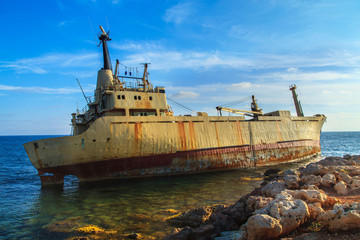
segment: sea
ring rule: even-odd
[[[42,188],[36,171],[27,156],[22,144],[31,141],[56,136],[0,136],[0,239],[66,239],[76,235],[75,229],[89,225],[95,225],[101,228],[125,233],[139,233],[152,239],[160,239],[174,229],[164,221],[173,214],[192,208],[216,204],[222,204],[227,205],[233,203],[242,196],[250,192],[261,183],[263,174],[269,167],[263,167],[220,172],[196,174],[183,176],[155,177],[151,178],[80,183],[75,177],[66,177],[64,187]],[[360,155],[360,132],[321,132],[322,156]],[[317,159],[312,159],[301,162],[281,164],[277,166],[281,169],[297,168]]]

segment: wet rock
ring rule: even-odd
[[[203,208],[198,208],[189,210],[179,215],[172,217],[168,218],[166,221],[171,225],[177,227],[183,227],[187,226],[192,227],[196,227],[208,220],[213,211],[213,207],[201,207]]]
[[[355,203],[350,205],[348,204],[335,204],[333,209],[326,212],[320,215],[317,219],[319,221],[325,226],[327,226],[329,230],[333,232],[342,231],[355,230],[360,229],[360,203]]]
[[[344,159],[340,157],[328,157],[319,162],[319,164],[323,165],[324,166],[345,166],[346,164]]]
[[[209,224],[207,225],[203,225],[194,229],[193,230],[189,237],[191,238],[189,239],[200,239],[198,240],[205,239],[209,239],[209,237],[213,234],[215,227],[213,225]]]
[[[300,176],[301,173],[299,172],[301,171],[290,169],[288,170],[287,170],[284,172],[284,176],[289,175],[295,175]]]
[[[348,192],[347,185],[342,181],[341,181],[335,185],[334,188],[338,194],[344,195],[348,194]]]
[[[226,231],[221,233],[220,236],[213,238],[216,240],[246,240],[245,232],[242,230],[237,230],[235,231]]]
[[[319,175],[323,176],[324,175],[328,172],[328,168],[323,166],[322,164],[317,163],[313,163],[308,165],[304,168],[300,168],[299,171],[300,171],[302,175]]]
[[[280,236],[282,229],[282,227],[279,220],[268,215],[264,214],[259,214],[252,216],[248,219],[246,227],[246,235],[248,240],[269,239],[275,239]]]
[[[331,187],[336,184],[336,178],[334,174],[329,173],[325,174],[322,178],[322,185],[326,187]]]
[[[293,189],[299,188],[299,184],[300,178],[299,176],[294,174],[295,175],[285,175],[284,179],[285,183],[288,188]]]
[[[271,197],[274,198],[274,197],[285,189],[286,189],[285,184],[283,180],[279,180],[270,182],[265,186],[261,189],[262,196],[263,195],[267,197]]]
[[[137,233],[133,233],[125,235],[126,238],[131,239],[140,239],[140,237],[141,235]]]
[[[214,226],[209,224],[210,225],[203,225],[199,227],[195,228],[185,227],[181,229],[176,229],[169,235],[162,239],[164,240],[188,240],[195,239],[202,240],[209,239],[212,234],[213,234],[214,230]]]
[[[250,195],[250,194],[243,197],[233,205],[230,206],[226,208],[221,211],[221,214],[229,215],[230,216],[234,219],[238,226],[240,226],[244,223],[245,223],[249,216],[251,216],[252,212],[247,206],[246,202]],[[251,193],[252,194],[259,194],[260,190],[259,192],[257,188],[256,190]],[[210,218],[214,218],[213,216]],[[237,229],[233,229],[231,230],[235,230]]]
[[[278,168],[269,168],[271,169],[267,169],[264,173],[264,176],[276,175],[277,174],[282,170]]]
[[[187,226],[181,229],[174,229],[172,233],[164,238],[162,239],[165,240],[186,240],[191,239],[188,237],[192,234],[193,230],[193,229]]]
[[[304,175],[301,177],[301,181],[304,182],[305,185],[313,185],[320,186],[322,183],[322,179],[320,175]]]
[[[81,234],[87,234],[85,235],[92,234],[96,234],[105,232],[104,229],[101,228],[95,225],[89,225],[79,228],[77,228],[76,231],[77,232]]]
[[[232,216],[221,212],[216,214],[212,217],[213,223],[213,224],[215,227],[216,232],[229,231],[237,229],[240,227]]]
[[[56,222],[48,225],[46,226],[46,230],[50,232],[54,232],[69,233],[74,231],[75,229],[80,227],[84,225],[80,220],[82,218],[78,217],[73,217],[75,218],[70,218],[65,220]]]
[[[270,197],[254,196],[250,196],[246,202],[247,206],[251,211],[255,211],[255,210],[263,208],[271,202],[271,201],[275,199]]]

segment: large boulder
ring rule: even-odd
[[[299,176],[295,174],[292,175],[288,174],[290,175],[285,175],[284,179],[285,183],[288,188],[293,189],[299,188],[299,184],[300,178]]]
[[[360,179],[354,178],[350,186],[351,190],[356,190],[360,189]]]
[[[331,231],[334,232],[341,231],[356,230],[360,230],[360,203],[356,203],[350,204],[344,203],[346,204],[335,204],[332,210],[330,210],[318,216],[317,220],[319,221]]]
[[[320,175],[322,176],[326,174],[329,170],[328,168],[319,163],[311,163],[304,168],[300,168],[299,171],[300,171],[302,175]]]
[[[344,195],[348,194],[348,192],[347,185],[342,181],[341,181],[335,185],[334,188],[338,194]]]
[[[263,208],[269,204],[274,199],[270,197],[255,196],[251,196],[247,199],[246,203],[248,208],[252,211],[254,211]]]
[[[322,177],[319,175],[304,175],[301,177],[301,181],[305,184],[303,185],[313,185],[320,186],[322,183]]]
[[[339,180],[345,182],[347,184],[351,184],[352,182],[353,181],[351,176],[344,171],[341,170],[337,172],[337,176]]]
[[[336,179],[335,175],[331,173],[329,173],[325,174],[322,178],[322,185],[326,187],[331,187],[335,185],[336,183]]]
[[[171,217],[166,220],[170,225],[177,227],[183,227],[187,226],[192,227],[196,227],[208,220],[214,210],[213,207],[204,207],[200,208],[192,209],[182,213],[182,214]]]
[[[302,224],[308,219],[310,215],[308,207],[306,203],[301,200],[297,199],[293,201],[281,201],[274,203],[270,209],[270,216],[280,220],[280,223],[282,227],[281,236],[289,233],[300,226]]]
[[[285,189],[287,189],[286,188],[285,184],[283,180],[279,180],[275,181],[272,181],[270,182],[261,189],[262,196],[263,195],[267,197],[271,197],[274,198],[274,197]]]
[[[332,206],[336,203],[336,199],[332,197],[327,196],[323,191],[319,190],[310,190],[302,189],[300,190],[294,190],[293,192],[293,196],[295,199],[299,199],[303,200],[307,203],[314,203],[318,202],[320,203],[322,207],[328,207]]]
[[[282,230],[282,227],[279,220],[268,215],[264,214],[259,214],[252,216],[248,219],[246,227],[247,240],[256,240],[261,239],[265,240],[270,239],[274,239],[278,238],[281,234]]]
[[[322,208],[320,203],[318,202],[314,203],[311,203],[307,204],[309,209],[310,217],[310,219],[314,220],[320,215],[325,212]]]

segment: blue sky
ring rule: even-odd
[[[101,68],[102,57],[96,36],[100,25],[111,32],[109,46],[112,63],[118,58],[122,64],[134,67],[143,62],[150,62],[150,76],[154,85],[165,86],[169,97],[196,111],[204,111],[215,115],[217,106],[255,94],[262,109],[266,112],[279,109],[290,110],[295,115],[291,93],[288,89],[290,84],[296,84],[305,115],[326,114],[328,118],[323,131],[360,131],[360,1],[350,0],[303,1],[281,0],[166,1],[116,0],[33,1],[18,0],[10,1],[0,0],[0,22],[2,34],[0,41],[0,98],[2,109],[0,113],[0,135],[53,134],[69,134],[71,113],[84,107],[86,103],[75,79],[79,79],[87,95],[92,95],[95,88],[97,71]],[[173,105],[175,114],[189,114]],[[249,102],[233,107],[243,109],[249,109]]]

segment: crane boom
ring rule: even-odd
[[[220,113],[220,115],[222,115],[221,112],[222,110],[233,113],[247,116],[252,117],[256,117],[262,115],[263,115],[262,109],[259,109],[257,105],[256,100],[254,95],[252,95],[252,100],[251,107],[252,111],[242,110],[237,109],[229,108],[218,106],[216,108]]]

